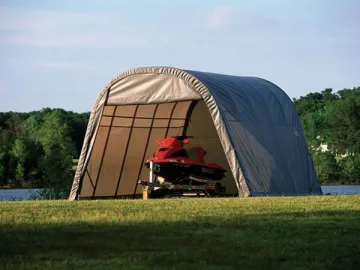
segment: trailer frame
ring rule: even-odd
[[[201,180],[204,184],[197,185],[193,184],[193,180],[190,176],[189,180],[189,184],[177,184],[166,182],[166,178],[162,183],[159,182],[157,177],[154,173],[157,169],[156,165],[152,162],[150,162],[149,171],[149,181],[143,180],[140,178],[138,182],[142,187],[143,199],[156,198],[160,198],[179,197],[188,196],[192,194],[197,197],[201,197],[201,195],[207,197],[212,197],[220,195],[221,193],[225,191],[225,187],[222,186],[220,181],[212,180]]]
[[[163,183],[146,181],[141,179],[138,182],[138,184],[142,185],[143,199],[154,198],[160,198],[179,197],[195,195],[197,197],[205,196],[206,197],[213,197],[219,195],[221,191],[221,184],[216,181],[209,180],[202,185],[192,185],[174,184],[166,182]]]

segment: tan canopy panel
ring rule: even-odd
[[[300,123],[292,102],[286,94],[277,86],[260,78],[234,76],[178,69],[169,67],[147,67],[129,70],[116,77],[105,86],[96,100],[91,113],[69,200],[86,199],[134,197],[141,194],[141,187],[137,184],[140,177],[146,178],[148,173],[143,163],[157,150],[156,140],[170,136],[185,135],[192,136],[191,143],[207,148],[207,161],[217,163],[228,171],[223,183],[226,194],[239,196],[276,195],[298,195],[321,194],[321,189]]]

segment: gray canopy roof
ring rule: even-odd
[[[95,102],[90,118],[78,167],[69,199],[73,200],[79,196],[86,197],[116,197],[121,195],[138,194],[140,190],[136,183],[142,171],[141,167],[145,155],[153,150],[147,141],[143,150],[132,151],[127,148],[139,149],[141,142],[156,138],[155,133],[163,129],[164,133],[157,133],[159,138],[169,134],[169,130],[179,133],[186,133],[188,125],[194,134],[198,134],[199,142],[206,144],[209,152],[215,147],[214,138],[222,151],[223,158],[230,171],[231,179],[239,196],[276,195],[298,195],[321,194],[322,192],[297,113],[291,100],[278,86],[266,80],[258,78],[226,75],[179,69],[168,67],[144,67],[126,71],[113,79],[103,89]],[[148,134],[142,139],[136,134],[136,122],[151,114],[148,125],[143,121]],[[124,156],[114,158],[114,154],[110,153],[115,146],[115,135],[119,139],[127,141],[127,146],[116,151]],[[169,123],[181,118],[174,118],[173,111],[178,111],[178,117],[183,117],[183,123],[175,127]],[[128,172],[126,178],[122,170],[138,168],[139,174],[130,177]],[[163,118],[167,114],[168,126],[156,126],[155,122]],[[133,107],[132,122],[125,125],[125,113],[129,113]],[[212,125],[207,128],[201,128],[202,122],[205,127],[207,116]],[[200,100],[206,109],[201,109],[201,105],[196,105]],[[112,137],[114,141],[114,147],[109,146]],[[163,107],[161,116],[157,106]],[[144,115],[140,117],[139,111],[143,110]],[[136,147],[130,148],[131,141]],[[113,119],[117,120],[120,124],[116,125]],[[97,185],[103,186],[97,191]],[[145,133],[144,129],[138,133]],[[119,132],[123,132],[120,137]]]

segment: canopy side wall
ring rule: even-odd
[[[227,172],[222,180],[222,184],[225,188],[224,194],[231,195],[238,195],[238,189],[233,175],[227,159],[223,150],[219,137],[217,133],[210,114],[208,109],[206,105],[203,101],[199,101],[195,107],[192,114],[190,119],[189,124],[186,135],[194,137],[190,139],[191,143],[189,147],[196,146],[196,145],[204,147],[206,150],[205,161],[209,163],[216,163],[223,167]]]
[[[186,115],[193,101],[183,101],[181,102],[163,103],[159,104],[127,105],[114,106],[110,105],[105,106],[104,112],[101,118],[97,136],[87,165],[82,187],[79,196],[85,198],[115,198],[125,196],[132,196],[136,194],[141,194],[141,187],[136,184],[140,177],[148,179],[148,173],[146,169],[143,165],[146,159],[153,154],[157,147],[156,140],[161,139],[167,136],[177,135],[181,135],[186,124]]]
[[[209,90],[217,102],[227,130],[240,162],[250,192],[253,196],[260,195],[298,195],[321,194],[321,189],[307,144],[299,119],[292,101],[279,87],[265,80],[252,77],[243,77],[192,71],[186,71],[199,79]]]

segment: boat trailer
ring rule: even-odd
[[[198,183],[193,185],[193,180],[190,176],[188,184],[176,184],[164,181],[158,181],[157,177],[153,174],[154,166],[153,161],[150,164],[150,180],[148,181],[140,179],[138,182],[142,187],[143,199],[155,198],[159,199],[160,198],[185,197],[216,197],[221,193],[225,191],[225,187],[223,187],[219,181],[212,180],[208,180],[204,181],[199,185],[197,179],[193,179]]]
[[[206,163],[204,158],[206,151],[202,146],[194,146],[186,149],[184,146],[190,143],[189,136],[172,136],[155,141],[160,147],[151,157],[147,159],[144,165],[150,172],[149,181],[139,180],[138,184],[142,185],[143,199],[152,198],[158,198],[181,197],[194,195],[198,197],[203,196],[209,197],[216,196],[225,191],[225,187],[221,186],[221,181],[225,176],[226,170],[216,163]]]

